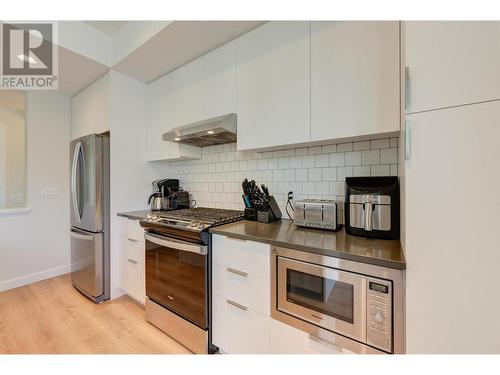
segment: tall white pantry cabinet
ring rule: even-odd
[[[500,238],[498,231],[500,220],[500,22],[405,22],[405,128],[401,137],[405,139],[402,193],[405,197],[405,252],[407,263],[406,321],[407,353],[500,353],[500,291],[498,287],[500,274]]]

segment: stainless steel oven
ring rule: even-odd
[[[208,245],[145,232],[146,246],[146,311],[147,319],[196,353],[206,353],[208,338],[208,307],[207,303],[208,295]]]
[[[402,324],[404,312],[402,301],[402,293],[403,271],[387,269],[376,266],[294,250],[275,247],[272,255],[273,269],[273,298],[272,317],[306,331],[312,335],[358,353],[391,353],[404,351],[404,343],[401,337],[404,328]]]

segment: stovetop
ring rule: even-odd
[[[143,224],[153,224],[157,227],[167,227],[198,232],[208,229],[208,228],[224,224],[243,219],[244,214],[242,211],[200,207],[197,208],[185,209],[171,211],[148,215],[145,220],[141,221],[141,225],[146,226]]]

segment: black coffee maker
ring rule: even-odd
[[[151,195],[149,201],[151,198],[151,196],[157,197],[161,197],[161,210],[174,210],[186,208],[189,208],[190,204],[189,193],[180,189],[178,179],[161,179],[159,180],[153,181],[153,194]]]

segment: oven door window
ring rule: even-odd
[[[146,240],[146,294],[150,299],[180,315],[203,329],[207,328],[206,289],[207,256],[162,245]]]
[[[286,284],[286,295],[287,301],[330,316],[352,324],[354,321],[354,285],[325,277],[318,276],[291,269],[287,269]]]

